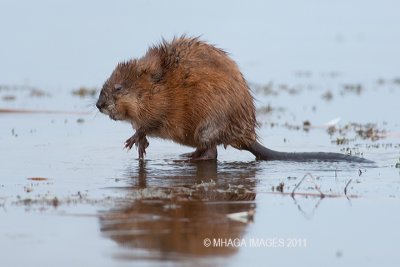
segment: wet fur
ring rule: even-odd
[[[203,149],[219,144],[230,145],[239,148],[243,146],[250,146],[256,139],[255,129],[256,125],[255,112],[252,96],[245,80],[239,70],[235,62],[230,59],[224,51],[202,42],[197,38],[176,38],[170,43],[164,41],[159,45],[151,47],[144,57],[118,64],[116,68],[104,86],[101,95],[111,108],[106,112],[114,119],[130,121],[136,129],[142,129],[147,135],[170,139],[180,144]],[[124,89],[120,92],[114,92],[114,84],[121,84]]]

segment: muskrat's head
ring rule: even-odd
[[[136,60],[132,60],[127,62],[119,63],[109,78],[104,84],[101,91],[96,105],[99,110],[114,120],[125,120],[135,124],[139,124],[145,115],[146,111],[150,105],[149,101],[154,93],[154,89],[158,87],[157,83],[154,79],[154,73],[148,66],[144,67]]]

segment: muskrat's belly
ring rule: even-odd
[[[179,127],[170,127],[168,128],[160,129],[157,131],[148,134],[149,136],[154,137],[160,138],[173,141],[174,142],[183,145],[193,147],[198,147],[198,145],[194,137],[194,132],[183,129]]]

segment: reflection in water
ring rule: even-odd
[[[305,206],[303,202],[303,204],[298,203],[298,202],[293,196],[294,203],[297,207],[297,208],[304,217],[305,219],[310,220],[312,219],[316,211],[320,205],[323,199],[322,197],[318,198],[316,198],[316,202],[312,207],[312,208],[308,210],[304,210],[306,209],[302,206]],[[309,198],[313,200],[315,198]]]
[[[257,163],[219,163],[215,161],[209,161],[190,164],[178,163],[172,163],[156,165],[150,162],[140,163],[136,170],[128,170],[127,175],[127,181],[133,185],[123,188],[124,196],[122,203],[110,210],[102,212],[100,218],[101,230],[104,235],[112,239],[125,248],[130,248],[127,253],[117,256],[125,259],[151,258],[156,259],[171,259],[176,257],[199,256],[220,256],[233,255],[239,248],[232,246],[208,247],[203,244],[205,238],[220,240],[240,238],[244,235],[248,223],[252,221],[252,216],[254,208]],[[240,213],[245,215],[245,220],[237,220],[231,219],[233,213]]]

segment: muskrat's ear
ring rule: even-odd
[[[163,75],[161,68],[158,65],[154,64],[150,66],[140,67],[137,69],[139,78],[140,77],[147,76],[151,82],[156,83],[158,83],[161,79]]]
[[[154,83],[159,83],[162,78],[163,74],[162,69],[156,66],[148,66],[145,68],[140,69],[140,73],[139,76],[145,75],[148,76],[149,80]]]
[[[148,70],[149,77],[150,81],[152,84],[152,88],[151,90],[153,94],[154,94],[158,93],[161,88],[160,81],[162,80],[163,76],[163,72],[161,67],[157,64],[156,65],[152,65]]]
[[[156,50],[150,50],[141,60],[137,66],[141,76],[143,74],[147,76],[150,82],[154,83],[158,83],[162,79],[163,73],[163,67],[162,69],[160,58]]]

